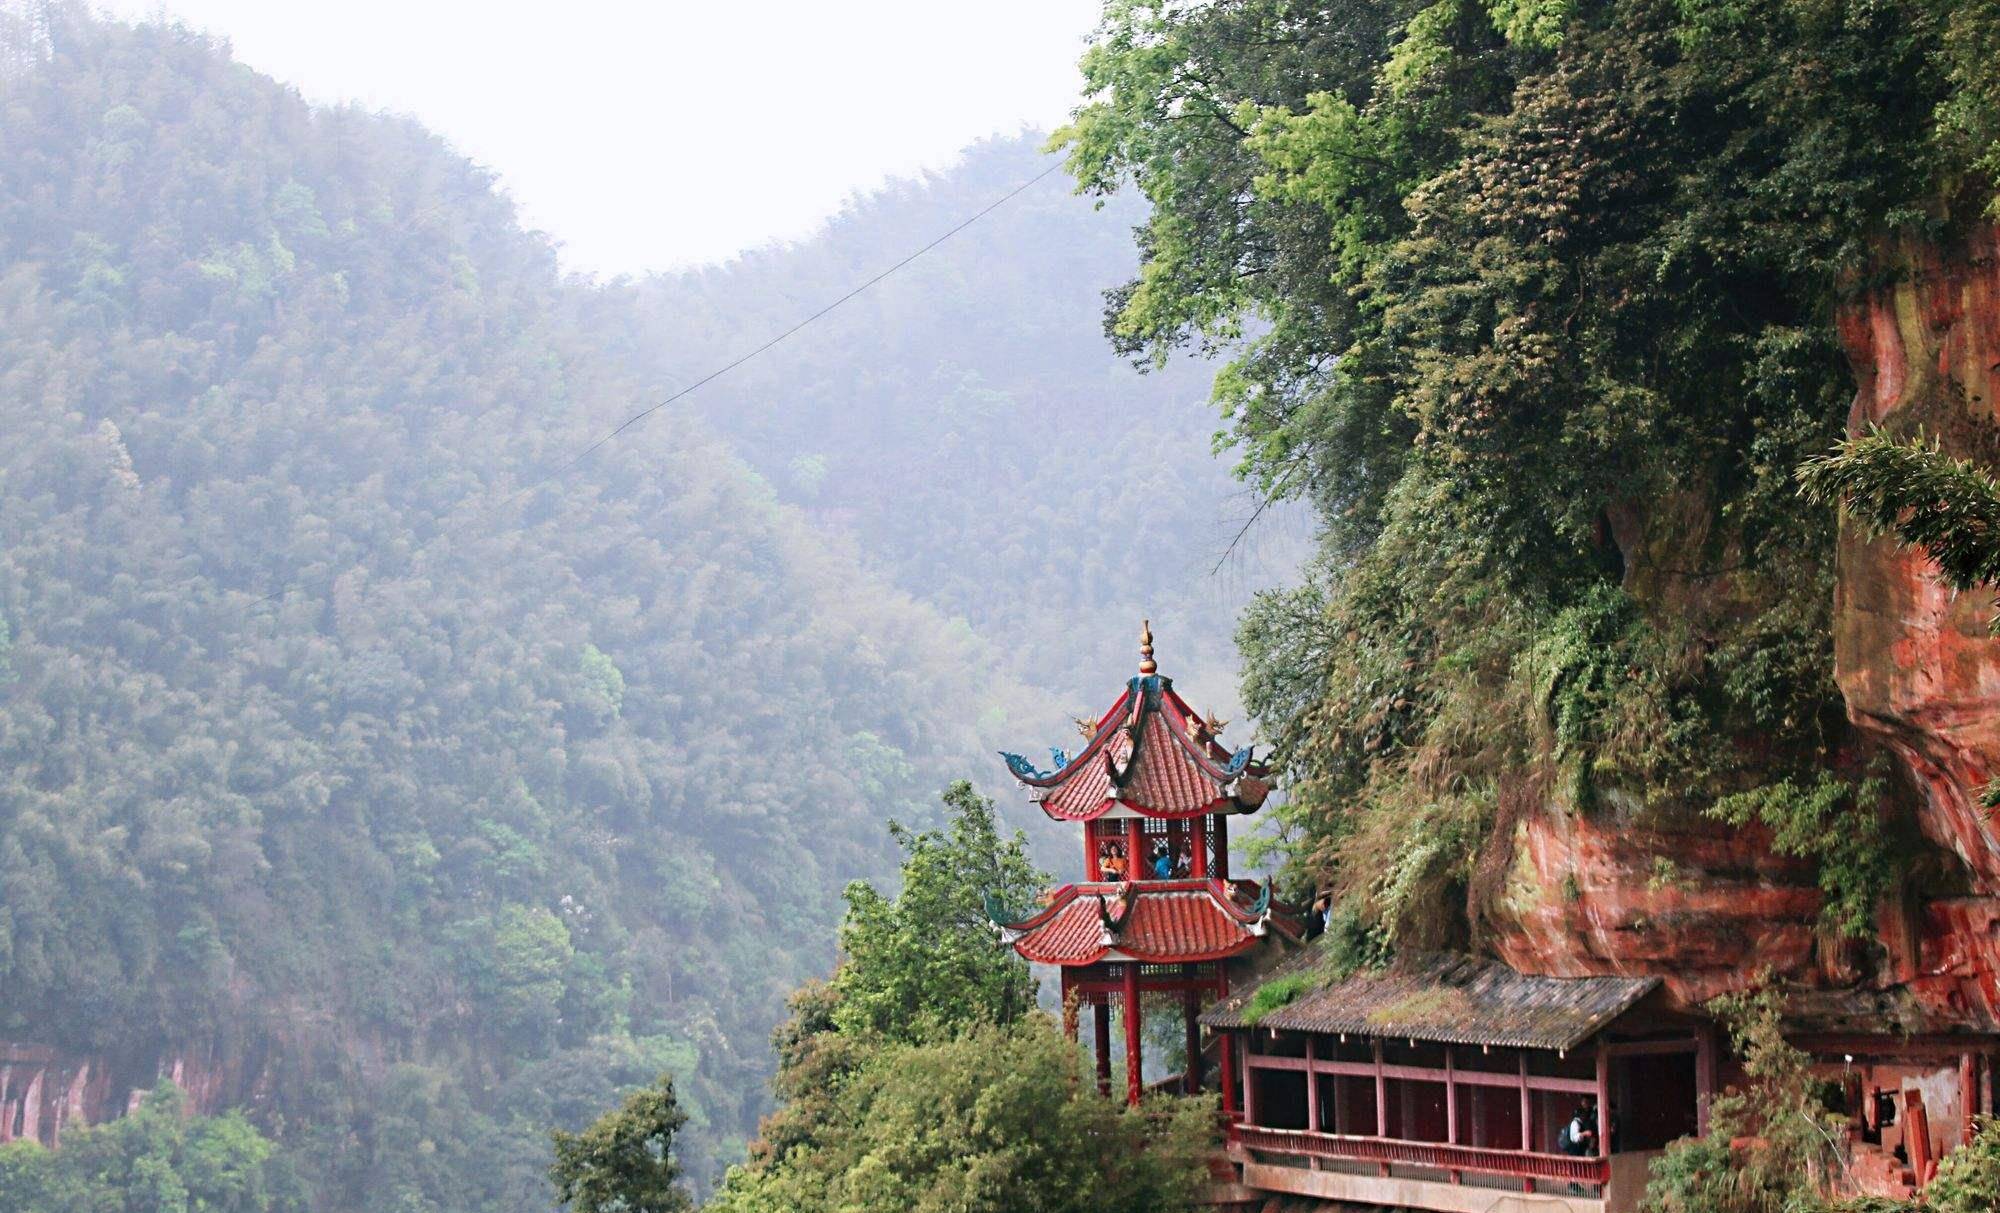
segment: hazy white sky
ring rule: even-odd
[[[568,267],[608,274],[663,269],[716,260],[768,241],[806,235],[854,190],[949,162],[958,149],[982,135],[1053,125],[1066,117],[1079,89],[1075,65],[1099,11],[1099,0],[1010,0],[1005,5],[952,0],[765,0],[761,3],[447,0],[108,0],[109,10],[133,18],[165,12],[230,39],[239,59],[321,101],[347,100],[414,115],[499,176],[528,222],[560,240]]]

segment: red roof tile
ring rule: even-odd
[[[1055,891],[1047,908],[1028,919],[1003,928],[1017,952],[1030,961],[1067,966],[1092,964],[1107,958],[1152,963],[1185,963],[1231,957],[1254,946],[1272,927],[1289,936],[1298,933],[1290,918],[1244,900],[1242,889],[1219,880],[1182,880],[1157,882],[1072,884]]]
[[[1250,811],[1260,806],[1270,791],[1261,769],[1249,765],[1247,752],[1233,755],[1202,730],[1197,741],[1198,718],[1163,675],[1137,677],[1101,720],[1088,745],[1053,774],[1038,775],[1016,758],[1008,758],[1019,780],[1035,790],[1035,798],[1051,817],[1064,820],[1092,820],[1120,805],[1151,818],[1184,818],[1208,813]]]

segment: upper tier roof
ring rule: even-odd
[[[1017,754],[1002,754],[1012,772],[1053,819],[1077,821],[1096,819],[1119,806],[1152,818],[1185,818],[1208,813],[1255,811],[1270,794],[1265,768],[1252,764],[1250,746],[1232,753],[1215,741],[1211,726],[1173,691],[1171,678],[1147,671],[1130,680],[1125,692],[1097,723],[1086,746],[1072,758],[1055,750],[1056,770],[1044,773]]]
[[[1300,925],[1271,903],[1270,890],[1212,879],[1124,883],[1098,882],[1066,885],[1052,893],[1044,909],[1017,922],[1000,907],[989,905],[989,913],[1015,951],[1032,962],[1065,966],[1088,965],[1104,960],[1165,964],[1218,960],[1245,952],[1273,931],[1296,940]]]

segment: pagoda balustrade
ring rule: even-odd
[[[1497,1176],[1569,1182],[1596,1186],[1609,1183],[1610,1157],[1587,1157],[1343,1135],[1320,1132],[1236,1126],[1231,1139],[1244,1148],[1272,1154],[1373,1163],[1385,1168],[1395,1163],[1456,1174],[1471,1172]]]

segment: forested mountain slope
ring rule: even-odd
[[[1213,367],[1182,356],[1147,374],[1108,350],[1100,331],[1104,291],[1134,270],[1129,231],[1144,215],[1129,197],[1097,209],[1058,175],[1038,182],[935,251],[775,352],[701,393],[694,405],[769,480],[782,500],[803,507],[819,526],[850,537],[863,558],[902,588],[963,620],[996,646],[1003,668],[1063,693],[1075,714],[1094,713],[1131,661],[1138,619],[1152,616],[1170,670],[1204,707],[1236,712],[1235,613],[1253,590],[1287,577],[1310,546],[1304,511],[1282,506],[1255,519],[1258,501],[1229,475],[1229,460],[1203,457],[1221,423],[1207,402]],[[639,288],[640,310],[665,375],[684,383],[705,369],[701,357],[749,346],[1035,176],[1049,163],[1029,136],[977,144],[950,173],[892,186],[855,202],[812,242],[750,254],[725,266]]]
[[[1035,158],[1024,142],[984,148],[956,175],[864,201],[822,241],[687,278],[600,287],[561,278],[547,242],[523,232],[489,178],[411,122],[307,104],[197,36],[36,6],[37,22],[8,24],[0,80],[0,756],[0,1047],[19,1060],[0,1084],[10,1132],[122,1109],[130,1090],[176,1072],[205,1109],[247,1102],[323,1208],[457,1211],[546,1208],[544,1129],[601,1111],[615,1087],[673,1068],[695,1119],[686,1158],[699,1180],[736,1155],[765,1103],[769,1030],[797,981],[827,969],[840,886],[890,866],[885,818],[926,819],[949,776],[982,772],[994,745],[1062,742],[1066,712],[1090,710],[1126,669],[1138,614],[1188,622],[1162,652],[1222,660],[1229,604],[1172,558],[1221,552],[1230,481],[1205,455],[1210,421],[1187,374],[1150,387],[1083,336],[1055,345],[1057,322],[1093,301],[1127,235],[1050,181],[1020,211],[794,350],[547,478],[610,426],[957,220]],[[1102,670],[1084,689],[1028,685],[1096,645]],[[998,271],[1022,245],[1039,249],[1032,275]],[[968,475],[981,453],[1006,452],[1004,476]]]

